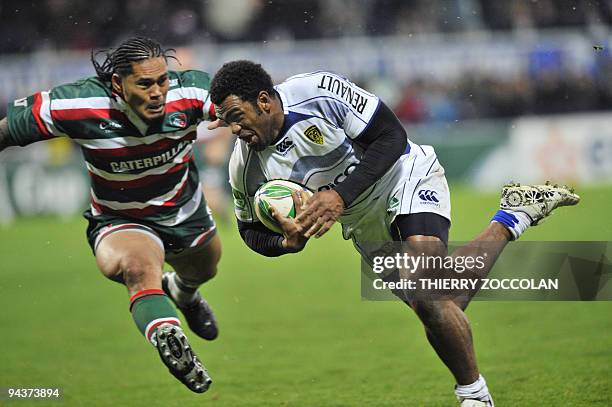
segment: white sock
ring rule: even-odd
[[[491,407],[494,407],[493,401],[488,389],[486,382],[483,376],[479,374],[479,378],[474,383],[467,385],[463,385],[455,384],[455,393],[457,397],[461,400],[466,399],[472,399],[482,401],[490,404]]]
[[[193,286],[185,282],[178,276],[176,272],[170,273],[168,281],[168,288],[173,299],[181,306],[185,306],[195,301],[197,298],[198,291],[197,290],[197,286]]]
[[[498,210],[494,216],[491,221],[501,223],[512,235],[514,240],[518,239],[522,234],[532,223],[532,219],[525,213],[521,211],[502,210]]]

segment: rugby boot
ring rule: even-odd
[[[168,286],[169,280],[174,272],[164,272],[162,280],[162,289],[174,303],[178,309],[182,312],[191,330],[198,336],[206,340],[213,340],[217,338],[218,334],[218,326],[212,309],[198,291],[196,291],[194,301],[184,306],[178,303],[171,293]]]
[[[207,371],[199,359],[192,350],[186,337],[180,327],[169,323],[165,323],[156,328],[156,346],[163,362],[168,368],[171,374],[183,383],[192,391],[198,393],[205,393],[212,383],[212,380]]]
[[[463,399],[461,402],[460,407],[493,407],[495,406],[491,403],[472,399]]]
[[[580,197],[574,193],[573,189],[566,186],[561,186],[547,182],[543,185],[521,185],[517,183],[511,183],[504,186],[501,193],[500,206],[501,210],[517,211],[525,213],[532,221],[531,226],[537,225],[544,218],[550,215],[553,210],[559,207],[566,206],[572,206],[579,203]]]

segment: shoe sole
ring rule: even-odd
[[[205,393],[213,382],[204,367],[192,350],[186,337],[179,328],[171,324],[166,323],[159,326],[156,335],[158,351],[163,362],[174,376],[186,385],[192,391],[198,393]]]
[[[522,186],[518,183],[512,183],[504,185],[501,195],[500,204],[500,209],[507,210],[521,210],[529,216],[533,222],[532,226],[539,224],[542,220],[551,215],[554,210],[561,207],[577,205],[580,201],[580,196],[574,193],[573,188],[565,186],[554,185],[547,181],[545,185],[526,185]],[[542,206],[536,210],[543,212],[534,218],[530,212],[520,208],[529,206]],[[555,194],[559,194],[559,198],[553,199]],[[549,207],[552,203],[553,207]]]

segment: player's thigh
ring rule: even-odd
[[[450,227],[450,221],[445,217],[433,212],[420,212],[422,213],[401,214],[397,216],[391,225],[390,230],[394,240],[404,242],[411,246],[415,247],[424,248],[428,253],[434,251],[437,255],[441,249],[438,243],[443,243],[444,247],[447,247]]]
[[[121,231],[123,232],[109,234],[100,241],[96,249],[96,261],[100,270],[106,277],[115,281],[128,283],[129,280],[158,285],[160,280],[164,261],[164,252],[158,239],[147,234],[134,231]],[[157,284],[153,283],[158,280]]]
[[[171,265],[178,275],[187,280],[199,283],[206,281],[215,276],[217,272],[217,265],[221,257],[221,242],[219,237],[216,233],[206,244],[192,248],[187,249],[178,255],[168,255],[166,262]]]

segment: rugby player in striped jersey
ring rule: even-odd
[[[130,38],[115,49],[92,53],[92,60],[97,76],[53,88],[16,101],[9,105],[7,117],[0,121],[0,151],[9,146],[22,146],[56,137],[68,137],[81,147],[91,182],[91,206],[84,214],[88,221],[87,236],[100,270],[108,278],[126,285],[130,296],[130,310],[137,327],[158,350],[162,360],[173,374],[194,392],[205,392],[212,383],[208,373],[189,345],[172,302],[181,310],[194,334],[208,340],[215,339],[219,331],[211,309],[197,290],[200,285],[215,276],[222,249],[215,226],[201,189],[192,149],[198,123],[215,116],[208,92],[210,79],[208,73],[192,70],[177,72],[168,70],[167,61],[173,50],[164,50],[158,42],[147,38]],[[162,273],[164,260],[172,266],[176,272]],[[102,63],[96,58],[100,53],[105,55]]]

